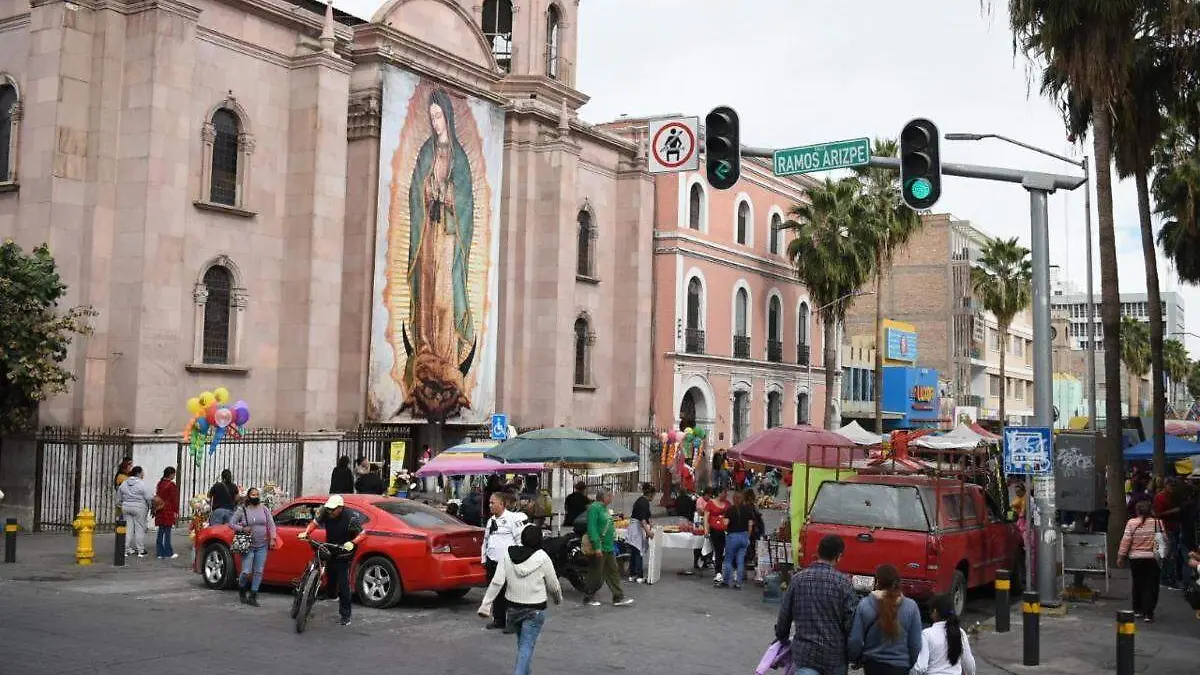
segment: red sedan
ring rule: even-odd
[[[351,570],[354,590],[363,606],[383,608],[397,604],[405,593],[433,591],[446,598],[462,598],[472,587],[486,584],[486,573],[481,561],[483,530],[466,525],[443,512],[410,500],[361,494],[345,496],[345,507],[359,516],[367,536],[355,552]],[[294,585],[312,557],[311,546],[297,538],[326,500],[326,495],[297,498],[274,513],[283,548],[269,552],[262,582],[269,585]],[[235,583],[241,558],[230,552],[233,530],[225,525],[207,526],[197,533],[195,572],[202,575],[205,585],[214,589],[230,589]],[[324,529],[319,527],[313,533],[313,540],[324,541]]]

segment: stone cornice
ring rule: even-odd
[[[509,100],[494,90],[502,75],[498,71],[475,63],[405,34],[389,26],[374,24],[355,27],[351,59],[356,63],[387,63],[435,80],[446,82],[473,96],[504,106]]]
[[[351,61],[341,58],[336,55],[325,52],[317,52],[295,57],[291,60],[290,68],[295,69],[299,69],[313,67],[325,67],[348,75],[353,71],[354,65]]]
[[[570,122],[570,132],[584,137],[601,145],[632,155],[638,151],[638,146],[636,142],[629,140],[573,118]],[[560,112],[546,104],[534,99],[518,99],[509,102],[505,107],[506,114],[513,116],[525,115],[534,117],[545,122],[546,127],[558,126]]]
[[[31,14],[27,12],[25,13],[3,18],[0,18],[0,33],[29,27],[31,20]]]
[[[64,0],[30,0],[31,8],[46,6],[58,3],[77,5],[93,11],[111,11],[124,15],[132,15],[155,9],[164,11],[174,14],[191,21],[198,21],[201,11],[200,9],[179,0],[72,0],[69,4]]]
[[[285,0],[219,0],[219,1],[245,12],[273,20],[279,24],[307,33],[311,32],[315,38],[323,29],[324,17],[315,13],[305,10],[296,5]],[[335,22],[334,30],[337,41],[344,43],[353,41],[354,33],[352,28]]]
[[[515,99],[528,98],[531,94],[539,100],[552,104],[558,104],[565,99],[570,110],[576,111],[590,100],[590,97],[558,80],[542,76],[526,75],[507,75],[499,82],[496,90]]]
[[[373,87],[368,89],[351,92],[348,108],[347,140],[355,140],[365,138],[379,138],[381,133],[382,93],[380,87]]]
[[[202,25],[197,28],[196,38],[206,42],[281,67],[289,67],[292,58],[288,55],[278,52],[224,34]]]

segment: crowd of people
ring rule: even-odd
[[[126,521],[127,531],[125,555],[142,558],[147,556],[145,540],[151,516],[156,528],[156,559],[169,560],[177,558],[172,542],[172,532],[178,521],[180,510],[180,495],[176,481],[177,473],[175,467],[167,467],[153,490],[145,483],[144,468],[134,465],[132,457],[124,457],[121,462],[114,479],[118,517]]]
[[[1163,481],[1153,480],[1142,471],[1135,471],[1130,478],[1127,504],[1129,516],[1119,547],[1118,567],[1129,567],[1132,580],[1132,608],[1137,617],[1148,623],[1154,623],[1161,587],[1176,591],[1182,590],[1200,620],[1200,587],[1196,587],[1200,566],[1200,491],[1195,483],[1174,476]]]

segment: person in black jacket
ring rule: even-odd
[[[586,495],[587,485],[585,481],[579,481],[574,485],[575,491],[566,497],[564,503],[564,509],[563,528],[571,528],[576,520],[585,513],[592,500]]]
[[[355,485],[355,491],[360,494],[369,494],[382,495],[384,492],[384,484],[377,465],[372,464],[368,464],[366,473],[360,473]]]
[[[350,458],[347,456],[343,456],[338,459],[337,465],[331,474],[329,494],[352,494],[354,491],[354,474],[350,467]]]

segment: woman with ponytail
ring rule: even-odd
[[[934,624],[922,632],[922,644],[920,653],[911,675],[976,675],[976,665],[966,633],[961,627],[959,617],[955,614],[953,598],[950,594],[941,594],[934,597],[931,606],[931,613]]]
[[[865,675],[907,675],[918,659],[922,645],[922,626],[919,608],[913,600],[902,595],[899,571],[894,566],[885,564],[876,569],[875,590],[861,600],[856,611],[848,644],[848,654],[851,662],[862,665]]]

